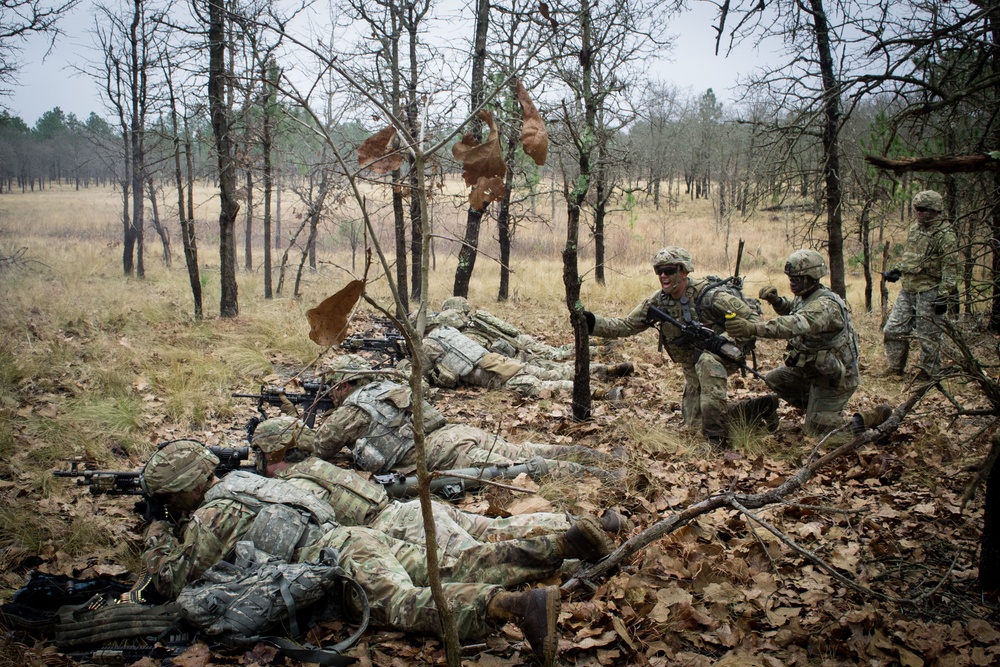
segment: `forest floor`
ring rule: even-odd
[[[796,493],[753,512],[781,536],[732,507],[704,513],[628,557],[587,589],[566,596],[559,619],[561,665],[747,666],[983,666],[1000,664],[1000,606],[977,590],[983,488],[965,505],[962,499],[990,445],[997,421],[992,416],[962,416],[942,390],[931,389],[886,441],[860,446],[821,469]],[[254,406],[228,396],[307,369],[315,356],[302,312],[343,284],[343,278],[319,280],[302,299],[261,300],[259,275],[241,274],[242,315],[234,320],[191,320],[183,267],[154,267],[145,281],[120,279],[115,249],[88,242],[64,249],[43,248],[34,240],[21,263],[4,270],[0,326],[0,580],[5,602],[33,569],[79,577],[136,572],[142,527],[128,500],[96,497],[50,474],[81,457],[111,469],[135,470],[158,442],[182,436],[235,447],[244,444],[243,426],[254,414]],[[712,449],[680,423],[681,371],[656,349],[655,335],[648,332],[613,345],[602,360],[634,362],[637,372],[622,382],[627,394],[622,402],[595,402],[591,421],[574,422],[568,395],[525,400],[504,392],[477,389],[433,390],[431,400],[450,421],[468,423],[517,441],[575,444],[628,454],[626,478],[620,484],[604,485],[592,477],[525,485],[533,494],[492,489],[460,499],[462,508],[489,514],[559,511],[599,514],[610,507],[631,519],[631,532],[617,537],[619,545],[704,500],[726,492],[753,494],[775,489],[806,464],[837,446],[802,433],[802,413],[783,404],[778,432],[745,432],[726,449]],[[564,304],[555,296],[524,283],[512,301],[493,303],[487,285],[476,284],[472,301],[551,344],[569,343]],[[441,642],[431,638],[371,629],[350,652],[364,667],[445,664]],[[862,385],[850,403],[851,412],[881,403],[901,405],[912,388],[907,382],[873,377],[884,366],[877,317],[852,304],[863,342]],[[623,314],[656,287],[645,265],[611,278],[609,288],[588,291],[588,307],[602,314]],[[531,664],[518,629],[509,624],[480,644],[467,647],[467,663],[492,666]],[[73,664],[47,647],[5,634],[0,641],[0,665]],[[941,387],[964,408],[989,407],[976,385],[948,379]],[[219,652],[177,664],[266,665],[266,655]],[[996,342],[969,319],[963,324],[982,360],[996,373]],[[756,361],[763,372],[782,363],[782,344],[761,340]],[[763,382],[737,375],[730,378],[731,398],[764,394]],[[559,285],[558,266],[540,267],[529,279]],[[444,261],[431,291],[444,299],[451,279]],[[781,275],[777,258],[765,276]],[[772,277],[783,294],[788,283]]]

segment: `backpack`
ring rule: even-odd
[[[297,660],[332,665],[347,665],[355,660],[338,654],[353,645],[366,629],[369,617],[368,600],[362,588],[339,566],[336,550],[324,549],[321,561],[313,563],[291,563],[254,548],[252,541],[237,543],[235,563],[217,562],[197,580],[183,589],[176,602],[182,617],[214,641],[234,645],[263,641],[274,644],[287,656]],[[344,595],[351,595],[363,613],[358,629],[347,639],[333,646],[319,649],[290,642],[286,637],[298,638],[304,634],[306,621],[317,622],[343,616]]]
[[[708,296],[721,290],[743,301],[757,315],[764,315],[759,299],[747,297],[742,292],[742,278],[732,276],[725,278],[710,275],[705,277],[708,283],[698,296],[694,304],[700,320],[704,323],[705,319],[702,314],[704,303]]]

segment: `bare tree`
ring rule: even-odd
[[[18,66],[17,59],[23,42],[32,35],[41,34],[49,38],[51,47],[62,32],[59,22],[66,14],[78,4],[80,0],[68,0],[51,3],[44,0],[4,0],[0,5],[0,85],[12,85],[17,81]],[[9,90],[0,88],[0,95],[9,94]]]

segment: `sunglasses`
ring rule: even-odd
[[[659,276],[661,275],[666,276],[670,276],[676,274],[680,269],[680,267],[676,265],[663,265],[654,267],[654,273]]]
[[[924,207],[914,207],[914,210],[918,212],[930,212],[934,210]]]

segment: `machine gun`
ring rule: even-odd
[[[430,482],[430,492],[446,499],[452,499],[462,496],[465,492],[481,487],[484,481],[496,479],[512,479],[523,473],[535,478],[548,474],[548,467],[542,457],[533,457],[524,463],[518,464],[502,464],[480,468],[467,468],[433,472]],[[374,481],[383,485],[390,498],[406,498],[417,496],[417,476],[403,476],[397,472],[373,476]]]
[[[234,393],[230,395],[234,398],[248,398],[257,400],[257,409],[263,419],[268,418],[264,409],[265,404],[280,408],[287,403],[295,407],[304,406],[298,415],[311,429],[314,425],[317,414],[321,414],[336,408],[331,393],[333,387],[319,381],[303,382],[303,393],[289,393],[283,387],[261,385],[260,394],[250,394]],[[248,426],[248,436],[252,435],[253,429],[260,420],[252,420],[252,426]]]
[[[73,461],[69,471],[56,471],[52,474],[57,477],[75,477],[77,486],[86,486],[91,495],[125,496],[132,495],[143,497],[135,503],[135,511],[142,516],[147,524],[159,519],[169,519],[166,507],[158,498],[146,494],[142,486],[142,473],[138,471],[108,471],[79,469],[79,461]],[[215,469],[215,475],[221,477],[233,470],[240,469],[240,464],[249,459],[249,447],[232,448],[228,447],[212,446],[207,448],[220,460]],[[158,449],[166,446],[169,442],[159,444]]]
[[[765,380],[761,374],[746,363],[746,357],[742,350],[730,340],[717,333],[713,330],[696,321],[685,323],[654,306],[650,305],[647,310],[647,321],[651,323],[656,322],[666,322],[678,328],[682,332],[673,342],[677,344],[686,344],[700,351],[705,351],[718,355],[724,360],[752,374],[759,379]]]

